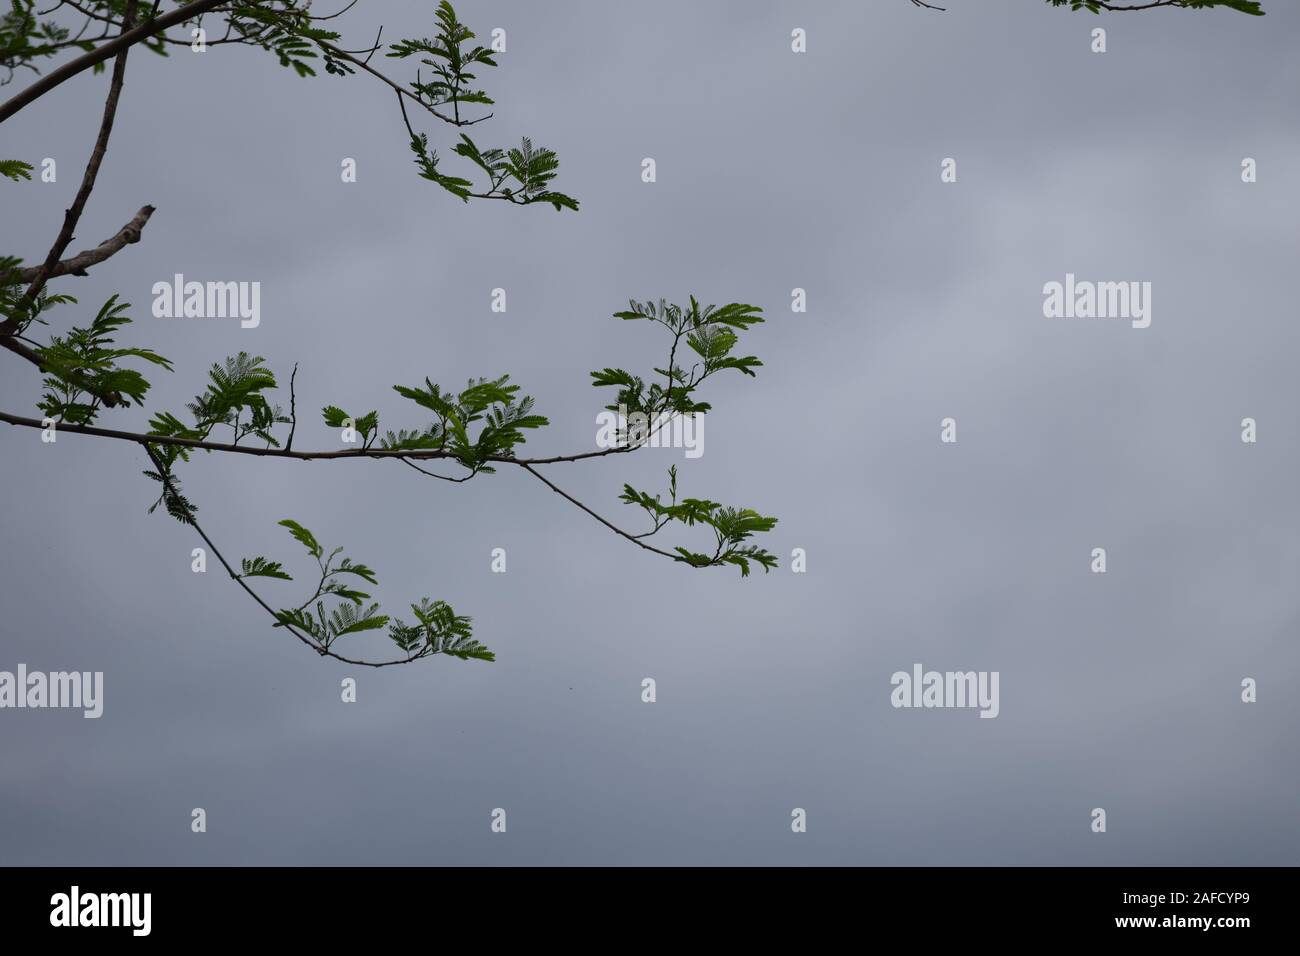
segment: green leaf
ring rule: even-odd
[[[294,538],[304,545],[313,557],[320,558],[323,554],[323,550],[311,531],[291,519],[282,519],[278,524],[289,529]]]
[[[389,620],[388,616],[376,614],[380,605],[372,604],[364,611],[357,611],[357,605],[343,604],[334,610],[329,621],[331,638],[347,634],[382,628],[388,624]]]
[[[325,635],[320,627],[310,614],[300,609],[282,609],[275,612],[275,616],[280,625],[294,628],[320,640]]]
[[[334,573],[339,574],[344,573],[353,574],[362,578],[371,584],[377,585],[378,582],[374,571],[362,564],[350,562],[350,559],[344,558]]]
[[[337,406],[330,405],[322,409],[323,418],[326,425],[332,428],[346,428],[349,422],[360,436],[365,447],[369,446],[371,437],[378,427],[378,412],[373,410],[360,417],[353,417]]]
[[[442,654],[464,660],[473,659],[489,661],[495,660],[494,653],[472,638],[471,618],[457,615],[447,603],[423,598],[420,603],[410,605],[418,624],[407,625],[399,619],[390,626],[390,636],[405,652],[419,655]]]
[[[64,336],[53,336],[49,344],[36,349],[47,375],[43,380],[45,391],[38,405],[45,415],[61,422],[88,424],[97,416],[101,404],[111,397],[141,404],[151,384],[136,370],[119,367],[116,363],[124,358],[137,358],[170,370],[170,361],[148,349],[112,347],[114,335],[132,320],[124,313],[130,307],[113,295],[103,305],[89,327],[74,327]]]
[[[259,556],[252,559],[241,559],[241,573],[238,577],[266,577],[287,580],[293,580],[291,576],[285,572],[279,562],[273,562]]]
[[[345,421],[351,417],[339,407],[330,405],[332,406],[325,406],[322,410],[324,423],[327,427],[336,428],[343,428]]]
[[[16,182],[32,179],[31,172],[34,168],[31,164],[17,160],[0,160],[0,175]]]

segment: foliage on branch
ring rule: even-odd
[[[248,582],[293,581],[283,563],[262,556],[243,558],[235,571],[197,523],[198,508],[185,497],[176,468],[198,450],[292,458],[392,457],[432,477],[461,482],[504,465],[519,467],[613,531],[651,552],[696,568],[734,566],[746,577],[754,564],[772,570],[777,558],[753,540],[776,526],[776,518],[703,498],[678,498],[676,466],[670,468],[667,492],[652,494],[625,484],[619,500],[644,512],[651,529],[635,535],[622,530],[559,488],[537,469],[553,463],[592,460],[639,445],[531,459],[517,455],[529,435],[549,422],[506,376],[473,379],[459,392],[432,383],[393,388],[421,410],[421,419],[382,433],[377,410],[354,417],[333,403],[321,408],[326,427],[355,429],[360,445],[309,453],[291,448],[296,427],[294,377],[290,376],[290,413],[267,397],[279,384],[262,357],[241,352],[211,366],[202,391],[187,405],[188,421],[167,410],[154,413],[147,432],[112,431],[95,424],[103,409],[143,404],[150,382],[125,360],[171,368],[171,362],[147,348],[118,346],[114,339],[131,321],[114,294],[89,323],[38,344],[25,336],[55,306],[77,304],[72,296],[45,290],[50,278],[81,273],[138,239],[154,208],[146,205],[114,238],[79,256],[64,258],[108,145],[128,51],[136,44],[159,54],[192,43],[191,30],[201,27],[207,46],[239,45],[264,50],[299,76],[369,77],[395,94],[419,175],[465,201],[480,198],[577,211],[578,201],[554,189],[560,163],[555,152],[524,137],[516,148],[482,147],[462,130],[492,117],[465,115],[495,102],[480,85],[479,73],[498,64],[446,0],[433,9],[434,36],[389,43],[383,60],[398,63],[415,58],[415,78],[399,83],[371,64],[380,40],[361,50],[347,50],[332,23],[342,12],[315,14],[310,0],[192,0],[169,7],[140,0],[76,0],[41,10],[35,0],[0,0],[0,86],[67,50],[71,59],[0,104],[0,123],[74,75],[114,67],[95,150],[56,240],[36,266],[24,269],[17,256],[0,256],[0,346],[41,369],[44,389],[37,408],[65,431],[132,441],[144,449],[153,466],[143,473],[162,487],[149,512],[161,509],[200,534],[235,580],[285,628],[323,655],[376,667],[440,655],[492,661],[494,654],[472,637],[471,622],[442,601],[423,598],[411,605],[413,624],[383,613],[366,588],[378,584],[374,571],[334,550],[327,553],[310,530],[290,518],[280,522],[316,562],[319,575],[313,593],[297,606],[272,609]],[[712,406],[697,395],[702,383],[730,369],[753,378],[762,361],[739,350],[741,336],[763,321],[759,307],[742,303],[703,306],[692,296],[685,305],[635,300],[615,318],[661,325],[671,338],[666,361],[641,374],[610,366],[591,373],[593,387],[615,389],[611,411],[648,417],[705,414]],[[1098,0],[1048,0],[1050,5],[1094,12],[1174,7],[1201,9],[1220,7],[1260,16],[1261,5],[1251,0],[1141,0],[1129,5]],[[339,639],[385,629],[403,656],[379,663],[345,657],[334,649]],[[452,149],[466,175],[445,171],[428,133],[415,129],[407,105],[461,131]],[[698,551],[682,544],[665,551],[644,542],[670,526],[709,528],[713,547]],[[2,159],[0,176],[15,183],[30,181],[33,167],[22,160]],[[466,475],[453,478],[420,468],[431,460],[462,467]],[[0,420],[34,428],[44,423],[0,412]]]
[[[61,423],[86,424],[95,419],[105,396],[129,399],[139,406],[151,385],[138,370],[118,366],[118,360],[134,357],[171,371],[171,361],[147,348],[113,348],[113,334],[132,321],[124,314],[130,304],[118,302],[118,296],[113,294],[99,311],[89,327],[72,329],[65,335],[52,337],[48,345],[35,350],[47,374],[43,381],[45,391],[38,406],[45,416]],[[65,296],[62,301],[77,301]]]
[[[280,406],[271,404],[264,393],[277,387],[275,376],[264,364],[265,359],[242,352],[210,367],[207,388],[186,406],[195,423],[188,426],[171,412],[158,412],[149,422],[151,435],[206,441],[218,427],[230,427],[234,446],[250,435],[266,443],[266,447],[279,447],[279,441],[270,433],[273,426],[290,422]],[[165,446],[164,456],[170,463],[177,458],[188,461],[190,453],[182,446]]]
[[[615,313],[614,317],[627,321],[647,320],[663,327],[673,336],[666,367],[652,369],[665,380],[647,383],[646,379],[620,368],[607,368],[590,372],[595,387],[613,387],[617,389],[615,401],[605,407],[609,410],[644,414],[652,418],[662,414],[683,414],[708,412],[712,405],[694,399],[694,392],[705,380],[719,371],[733,369],[752,377],[762,362],[755,356],[735,357],[732,353],[739,340],[739,334],[764,321],[759,307],[740,303],[701,307],[693,295],[686,306],[671,304],[662,299],[657,302],[629,301],[629,309]],[[698,358],[688,370],[677,363],[679,348],[683,340]]]
[[[1159,7],[1168,7],[1199,10],[1220,7],[1255,16],[1265,16],[1260,0],[1153,0],[1139,0],[1133,3],[1121,3],[1110,0],[1046,0],[1053,7],[1068,7],[1073,11],[1083,10],[1096,14],[1106,11],[1116,12],[1120,11],[1149,9]]]
[[[751,509],[727,507],[709,500],[689,498],[678,501],[676,465],[669,468],[669,503],[663,503],[659,494],[652,496],[625,483],[620,500],[641,507],[652,520],[653,529],[639,537],[649,537],[674,521],[689,526],[700,524],[713,528],[718,546],[712,555],[692,551],[680,546],[674,548],[677,560],[698,568],[731,564],[740,568],[742,576],[749,576],[751,560],[763,567],[766,572],[777,566],[777,557],[764,549],[746,542],[753,534],[770,531],[778,523],[775,517],[766,517]]]
[[[307,636],[323,654],[332,652],[336,641],[341,637],[387,628],[390,638],[410,660],[441,654],[463,659],[495,660],[493,653],[473,638],[470,617],[456,615],[447,603],[424,598],[410,606],[417,623],[410,625],[381,613],[379,603],[369,601],[371,595],[354,583],[354,578],[373,586],[379,584],[374,571],[341,555],[342,549],[336,548],[327,554],[311,531],[291,518],[280,522],[316,561],[320,576],[314,592],[298,606],[273,612],[279,626],[287,627]],[[240,578],[261,577],[292,580],[279,563],[260,557],[242,559]],[[326,599],[336,602],[327,610]]]
[[[483,379],[471,380],[466,388],[456,395],[442,390],[426,378],[424,388],[393,386],[399,394],[433,413],[437,418],[420,433],[424,448],[449,452],[453,459],[472,472],[492,473],[496,470],[488,463],[493,459],[512,456],[516,446],[526,441],[525,430],[534,429],[550,424],[546,418],[532,413],[533,399],[528,396],[518,397],[519,386],[507,384],[509,376],[503,375],[493,380]],[[471,434],[472,427],[478,425],[477,434]]]
[[[32,179],[31,173],[34,168],[31,164],[18,160],[0,160],[0,175],[15,182]]]

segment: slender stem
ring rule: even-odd
[[[446,115],[403,86],[369,65],[367,61],[361,59],[323,40],[315,41],[320,48],[340,59],[349,62],[378,79],[395,91],[400,101],[404,97],[411,100],[432,115],[449,124],[460,127],[474,125],[492,117],[491,113],[473,120],[464,121]]]
[[[677,560],[678,556],[671,553],[646,544],[635,536],[622,530],[564,491],[528,464],[523,464],[524,469],[544,483],[553,491],[592,517],[606,527],[640,547],[657,554]]]
[[[404,658],[378,662],[348,658],[323,647],[319,643],[304,635],[295,628],[280,621],[275,611],[234,569],[201,526],[191,517],[187,523],[194,528],[209,549],[217,558],[233,580],[276,620],[277,625],[284,628],[323,657],[330,657],[342,662],[358,666],[382,667],[408,663],[426,655],[419,653]],[[162,480],[165,488],[173,495],[180,495],[172,483],[169,471],[148,443],[141,442]]]
[[[295,382],[298,365],[295,363],[290,380],[291,416],[291,426],[289,435],[286,442],[285,451],[291,451],[296,427],[296,403]]]
[[[321,460],[363,458],[393,458],[407,460],[456,460],[459,456],[455,451],[368,448],[321,451],[296,451],[286,448],[269,448],[250,445],[246,446],[202,440],[109,429],[96,426],[67,424],[59,427],[61,431],[139,443],[147,442],[153,445],[179,447],[219,452],[301,460]],[[625,446],[565,456],[542,458],[519,458],[501,455],[488,456],[483,460],[493,464],[540,465],[583,460],[628,452],[642,446]],[[24,427],[40,429],[46,427],[41,420],[0,411],[0,422]],[[0,336],[0,346],[14,350],[15,346],[6,338]]]
[[[149,20],[137,27],[121,33],[118,37],[71,61],[41,78],[0,105],[0,124],[23,108],[69,79],[141,41],[220,5],[229,0],[197,0],[172,12]]]
[[[34,303],[74,236],[74,231],[95,184],[111,135],[124,78],[129,44],[116,55],[109,88],[97,137],[72,206],[66,210],[63,225],[44,262],[30,284],[13,315],[0,326],[0,334],[11,334],[18,329],[19,317]],[[123,17],[123,36],[133,27],[139,0],[128,0]]]
[[[456,453],[447,451],[414,451],[399,449],[342,450],[331,452],[293,452],[289,450],[227,444],[119,431],[84,425],[58,424],[58,431],[124,440],[147,446],[176,446],[268,457],[288,458],[298,460],[325,460],[345,458],[389,458],[402,461],[429,476],[457,483],[469,479],[473,474],[457,479],[432,473],[413,465],[414,460],[441,459],[456,459]],[[594,457],[593,452],[580,455],[539,459],[524,459],[505,456],[489,456],[484,461],[495,464],[508,464],[523,468],[555,492],[616,533],[646,550],[677,560],[677,555],[645,544],[634,535],[616,526],[564,491],[536,470],[533,466]],[[40,429],[47,427],[42,421],[0,412],[0,422],[26,427]],[[608,449],[606,453],[631,449]]]

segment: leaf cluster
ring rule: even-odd
[[[593,386],[617,388],[616,398],[606,409],[646,414],[651,420],[662,414],[706,413],[712,406],[695,398],[696,389],[708,378],[721,371],[733,369],[753,378],[762,362],[753,355],[740,357],[733,354],[742,332],[763,321],[760,307],[741,303],[702,307],[692,295],[686,307],[672,304],[663,299],[645,302],[629,301],[629,309],[615,313],[614,317],[627,321],[646,320],[664,327],[673,336],[667,363],[652,370],[664,379],[651,381],[620,368],[606,368],[591,372]],[[683,342],[697,357],[688,370],[678,363],[678,353]]]
[[[478,78],[472,69],[481,66],[493,67],[497,65],[490,50],[478,44],[467,49],[464,45],[477,36],[460,20],[450,2],[443,0],[438,5],[435,16],[438,32],[433,39],[406,39],[391,45],[386,57],[400,59],[419,55],[420,62],[431,69],[433,78],[426,81],[417,77],[411,86],[416,95],[431,106],[452,105],[458,123],[460,103],[491,105],[494,101],[482,90],[473,89],[473,82]]]
[[[125,313],[130,304],[119,302],[116,293],[101,308],[89,327],[75,327],[64,336],[53,336],[49,344],[37,348],[36,352],[47,374],[43,380],[44,392],[38,406],[45,416],[61,422],[83,425],[93,422],[106,396],[112,395],[141,404],[150,384],[138,370],[119,366],[119,359],[138,358],[171,371],[171,361],[149,349],[113,347],[114,333],[132,321]]]
[[[64,49],[75,48],[85,51],[94,48],[90,40],[72,36],[70,29],[51,18],[42,19],[41,15],[51,11],[37,9],[36,0],[0,0],[0,65],[0,86],[7,85],[19,69],[27,69],[35,73],[40,72],[34,61],[54,56]]]
[[[464,133],[453,151],[469,159],[487,175],[488,185],[482,192],[476,192],[473,180],[441,173],[437,151],[430,148],[427,134],[421,133],[412,136],[410,144],[420,176],[436,184],[466,202],[471,198],[492,198],[505,200],[517,205],[548,203],[556,210],[567,209],[575,211],[579,208],[578,200],[549,188],[557,174],[559,162],[555,151],[542,147],[535,147],[529,138],[523,137],[519,147],[506,150],[499,148],[481,149]]]
[[[280,522],[317,562],[320,578],[313,594],[299,606],[274,611],[278,626],[291,627],[311,639],[322,653],[329,653],[339,637],[387,628],[390,638],[411,660],[442,653],[462,659],[495,660],[492,652],[472,638],[471,618],[457,615],[446,602],[423,598],[411,607],[416,622],[410,625],[381,613],[380,604],[369,600],[371,595],[352,582],[356,579],[372,585],[378,585],[375,571],[342,555],[342,548],[335,548],[327,554],[312,531],[290,518]],[[240,578],[262,577],[292,580],[279,563],[260,557],[242,559]],[[327,598],[337,601],[331,609],[326,607]]]
[[[471,379],[460,393],[446,391],[426,378],[423,386],[394,386],[395,391],[433,414],[434,419],[422,429],[390,432],[378,443],[385,449],[418,451],[429,450],[450,452],[455,460],[473,473],[494,473],[490,459],[513,456],[515,447],[526,441],[526,432],[549,424],[548,419],[533,412],[534,400],[529,396],[520,396],[520,386],[509,384],[509,375],[493,379]],[[378,418],[373,417],[373,429],[377,434]]]
[[[0,160],[0,175],[15,182],[19,182],[23,180],[31,180],[31,173],[34,167],[30,164],[20,160]]]
[[[275,376],[264,364],[264,358],[242,351],[210,366],[207,389],[186,406],[195,422],[189,426],[171,412],[160,412],[150,419],[150,434],[204,441],[219,427],[232,428],[234,445],[250,435],[265,442],[267,447],[279,447],[279,441],[270,433],[273,426],[291,421],[281,407],[270,402],[264,393],[277,387]],[[177,457],[188,461],[189,453],[183,446],[159,446],[171,461]]]
[[[766,517],[751,509],[728,507],[707,499],[687,498],[678,500],[676,466],[669,468],[669,502],[663,502],[660,493],[652,496],[625,483],[620,501],[641,507],[653,522],[653,529],[640,537],[648,537],[675,521],[687,526],[704,525],[713,529],[717,544],[713,554],[694,552],[680,546],[673,548],[677,560],[698,568],[731,564],[739,567],[742,576],[749,576],[751,561],[769,571],[777,565],[777,558],[767,550],[747,542],[754,534],[770,531],[777,523],[776,517]]]
[[[316,26],[310,12],[310,5],[289,0],[268,3],[264,2],[242,2],[233,4],[226,17],[233,36],[244,44],[260,48],[274,55],[282,67],[291,69],[300,77],[317,76],[315,65],[319,59],[329,75],[345,75],[353,72],[351,65],[333,53],[330,46],[341,37],[339,33]]]

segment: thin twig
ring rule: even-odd
[[[296,373],[299,365],[295,363],[290,380],[291,414],[291,426],[290,431],[285,448],[286,451],[291,451],[296,427],[296,402],[295,385]]]
[[[427,655],[422,652],[405,658],[378,662],[347,658],[324,647],[318,642],[304,635],[292,626],[281,621],[276,612],[259,594],[250,587],[242,576],[236,573],[231,565],[192,515],[187,522],[197,533],[233,579],[264,609],[277,621],[276,626],[284,628],[323,657],[330,657],[345,663],[376,668],[409,663]],[[148,442],[141,442],[143,447],[153,463],[167,491],[179,497],[179,493],[172,483],[170,474]]]
[[[522,467],[545,484],[553,491],[592,517],[606,527],[640,547],[644,549],[663,556],[678,560],[679,556],[646,544],[631,534],[619,528],[567,493],[529,465],[523,463]]]
[[[106,152],[113,126],[124,78],[127,57],[130,49],[129,45],[123,47],[115,59],[108,93],[97,138],[72,205],[65,212],[64,223],[44,262],[28,287],[13,316],[0,325],[0,334],[10,334],[18,329],[20,315],[36,301],[46,282],[73,238],[75,229],[95,184],[96,178]],[[128,0],[123,17],[123,36],[134,23],[138,0]]]
[[[193,0],[195,1],[170,13],[151,19],[56,69],[0,105],[0,124],[26,106],[74,76],[114,56],[121,51],[176,24],[181,23],[217,6],[229,0]]]
[[[436,449],[400,449],[369,448],[303,452],[282,448],[269,448],[249,445],[245,446],[194,439],[117,430],[88,425],[60,425],[61,431],[140,443],[147,442],[154,445],[180,447],[220,452],[300,460],[318,460],[368,458],[392,458],[416,460],[457,460],[460,456],[456,451]],[[545,458],[519,458],[502,455],[486,456],[483,461],[490,464],[539,465],[581,460],[629,451],[638,446],[605,449],[601,451]],[[24,427],[40,429],[45,427],[40,420],[0,411],[0,422]],[[0,338],[0,346],[15,349],[10,339]]]
[[[424,475],[452,483],[462,483],[476,476],[477,472],[472,472],[462,477],[456,478],[435,473],[420,467],[410,460],[406,458],[400,458],[399,460]]]
[[[365,61],[325,41],[315,41],[320,48],[343,60],[352,63],[392,88],[400,98],[404,97],[411,100],[428,112],[448,124],[460,127],[475,125],[493,117],[492,112],[473,120],[460,120],[446,115],[424,100],[371,66]]]

